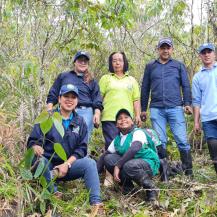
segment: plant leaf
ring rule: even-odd
[[[66,161],[67,159],[66,153],[61,144],[59,143],[54,143],[54,148],[55,152],[62,160]]]
[[[24,156],[25,167],[26,169],[30,169],[31,167],[34,156],[35,155],[34,152],[33,148],[29,148],[26,152]]]
[[[35,124],[45,122],[49,117],[49,113],[46,111],[42,111],[38,117],[36,118],[34,122]]]
[[[63,138],[64,135],[64,129],[62,123],[62,118],[59,113],[55,112],[52,118],[53,120],[53,122],[57,130]]]
[[[43,216],[44,216],[46,209],[46,201],[44,200],[43,199],[40,203],[40,210]]]
[[[20,172],[21,176],[24,180],[32,180],[33,178],[31,171],[24,168],[20,168]]]
[[[49,118],[47,120],[41,123],[40,122],[40,127],[42,131],[42,132],[45,136],[47,132],[49,132],[53,124],[52,120],[53,119]]]
[[[45,162],[43,158],[40,158],[40,160],[34,175],[34,178],[38,178],[41,174],[45,166]]]
[[[39,181],[43,188],[46,188],[47,184],[47,182],[44,176],[40,176]]]

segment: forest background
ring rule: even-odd
[[[45,102],[48,91],[57,75],[61,72],[72,68],[72,56],[80,49],[89,51],[91,55],[91,70],[97,80],[104,74],[108,72],[108,55],[114,51],[125,51],[130,65],[129,72],[140,82],[142,78],[145,64],[157,57],[156,48],[157,42],[160,37],[169,36],[174,39],[174,58],[183,61],[187,67],[190,81],[201,65],[197,51],[198,46],[205,42],[211,42],[217,45],[217,1],[202,0],[198,1],[194,0],[122,0],[89,1],[85,0],[0,0],[0,140],[0,216],[49,216],[53,215],[68,216],[86,216],[90,208],[86,199],[88,193],[83,188],[83,183],[78,181],[61,186],[66,196],[63,201],[50,197],[45,196],[38,184],[30,180],[20,173],[20,162],[26,150],[26,140],[36,117],[40,114],[45,107]],[[145,202],[142,198],[143,193],[141,189],[135,194],[130,196],[124,196],[113,189],[102,188],[102,192],[106,209],[109,216],[217,216],[217,188],[216,176],[209,160],[207,148],[203,141],[203,137],[195,137],[192,132],[193,118],[188,115],[187,120],[189,136],[194,152],[194,169],[195,177],[193,181],[186,180],[182,175],[171,180],[169,184],[160,183],[156,178],[160,190],[159,206],[157,208]],[[101,128],[94,131],[90,146],[91,153],[96,157],[100,154],[103,146]],[[179,159],[173,138],[169,132],[169,150],[172,160]],[[149,120],[145,125],[150,126]]]

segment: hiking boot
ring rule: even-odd
[[[105,211],[103,203],[98,203],[100,204],[96,204],[92,205],[91,210],[91,212],[89,216],[88,217],[102,216],[106,216],[106,211]]]

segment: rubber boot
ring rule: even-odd
[[[180,155],[182,163],[182,168],[185,173],[186,176],[193,176],[192,165],[192,159],[191,152],[190,150],[186,151],[187,150],[181,150],[180,153]]]
[[[162,159],[160,159],[160,171],[159,169],[160,173],[160,179],[162,182],[166,182],[166,184],[169,180],[169,170],[168,163],[166,158]]]
[[[163,182],[168,182],[169,180],[169,168],[167,160],[167,153],[165,147],[164,149],[162,145],[158,145],[160,146],[157,146],[157,149],[158,155],[160,159],[160,170],[159,168],[160,176],[160,180]]]
[[[168,158],[167,157],[167,153],[165,148],[161,145],[160,145],[156,147],[157,149],[158,155],[160,159]]]
[[[146,190],[146,195],[147,201],[152,202],[150,201],[154,201],[156,200],[158,195],[158,191],[157,191],[153,181],[151,179],[147,174],[146,177],[144,179],[143,184],[143,188],[147,189]]]
[[[212,162],[213,160],[213,164],[217,175],[217,139],[210,139],[207,141],[208,145],[209,152]]]

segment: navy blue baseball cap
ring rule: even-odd
[[[83,56],[86,57],[89,61],[90,59],[90,54],[88,52],[84,51],[78,51],[75,55],[73,61],[74,63],[79,57]]]
[[[161,38],[158,43],[157,48],[159,48],[164,44],[166,44],[170,46],[171,47],[173,47],[173,42],[171,38],[167,37],[163,38]]]
[[[60,96],[61,96],[67,93],[71,92],[74,93],[78,98],[78,88],[75,86],[71,84],[65,84],[67,85],[63,85],[60,90],[59,95]]]
[[[116,123],[118,119],[121,114],[123,113],[130,117],[132,119],[133,119],[130,113],[127,109],[122,108],[122,109],[119,110],[116,115],[115,119]]]
[[[206,49],[211,49],[209,50],[215,51],[215,47],[214,44],[210,43],[206,43],[202,44],[198,49],[198,52],[201,53],[202,51]]]

